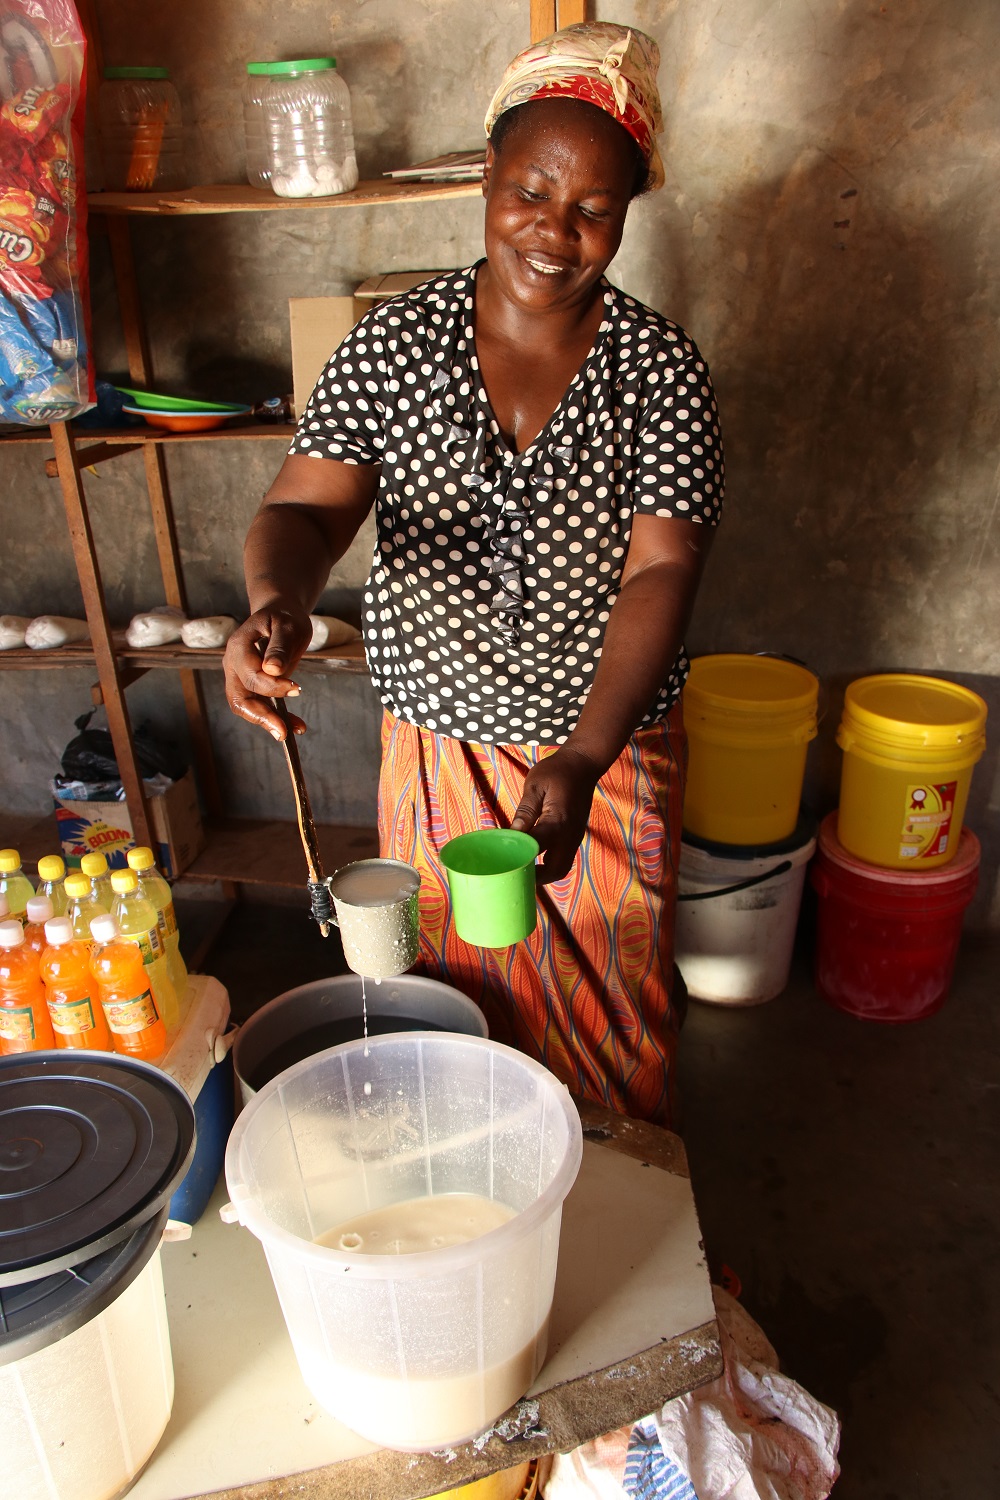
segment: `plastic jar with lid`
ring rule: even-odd
[[[106,67],[99,97],[100,131],[107,185],[112,190],[142,191],[179,188],[186,185],[180,99],[165,67]]]
[[[271,175],[268,134],[265,123],[264,106],[264,94],[267,86],[271,64],[267,62],[251,62],[246,65],[247,78],[243,90],[243,114],[246,155],[246,176],[250,185],[260,188],[269,188]]]
[[[325,196],[350,191],[358,182],[349,91],[336,69],[336,59],[327,57],[266,64],[267,72],[263,109],[268,141],[271,187],[277,195],[290,198]]]

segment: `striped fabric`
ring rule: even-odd
[[[539,889],[539,926],[525,942],[504,950],[476,949],[455,934],[440,850],[450,838],[467,831],[510,824],[526,773],[550,747],[476,744],[437,734],[384,714],[378,824],[382,854],[412,863],[421,873],[419,970],[454,986],[482,1006],[492,1035],[541,1061],[574,1092],[624,1113],[670,1126],[674,1113],[677,1019],[671,1005],[676,871],[680,848],[682,791],[685,744],[681,707],[678,703],[664,722],[639,731],[598,785],[586,838],[569,877]]]
[[[622,1487],[629,1500],[699,1500],[689,1478],[671,1457],[666,1454],[661,1444],[653,1415],[649,1416],[634,1425],[630,1437]]]

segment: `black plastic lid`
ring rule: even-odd
[[[740,845],[717,842],[701,838],[684,829],[682,836],[683,844],[726,860],[755,860],[763,858],[778,857],[790,854],[802,848],[817,835],[818,825],[817,817],[810,811],[802,808],[794,832],[785,839],[770,844]]]
[[[194,1111],[186,1092],[167,1075],[149,1064],[106,1053],[48,1051],[0,1057],[0,1286],[20,1285],[78,1265],[126,1239],[164,1207],[193,1157],[195,1140]]]
[[[158,1247],[170,1208],[165,1205],[153,1218],[125,1240],[80,1265],[13,1287],[0,1287],[0,1367],[19,1360],[64,1338],[103,1312],[140,1274]]]

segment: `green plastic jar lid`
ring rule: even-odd
[[[121,66],[119,67],[105,67],[103,77],[108,80],[136,78],[155,79],[169,79],[169,70],[165,67],[145,66]]]
[[[260,65],[264,71],[272,75],[286,75],[296,73],[317,72],[336,68],[336,59],[332,57],[314,58],[276,62]]]

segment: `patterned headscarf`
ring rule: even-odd
[[[505,111],[532,100],[561,97],[577,98],[600,108],[621,124],[637,142],[648,164],[651,189],[661,187],[665,176],[656,138],[662,129],[662,115],[656,80],[659,58],[658,45],[645,33],[609,22],[572,25],[527,48],[509,64],[485,116],[485,129],[488,137],[497,118]]]

